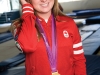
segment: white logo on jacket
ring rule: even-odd
[[[65,30],[63,32],[64,37],[68,38],[69,36],[68,32]]]

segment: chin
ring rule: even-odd
[[[46,13],[44,14],[49,13],[52,11],[46,10],[42,10],[41,13]]]

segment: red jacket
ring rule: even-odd
[[[77,27],[73,20],[69,17],[65,16],[57,16],[56,24],[57,40],[57,69],[60,75],[86,75],[86,66],[85,62],[86,62],[84,55],[84,51],[82,45],[81,38]],[[24,4],[22,7],[22,18],[21,16],[22,21],[22,25],[20,30],[16,29],[14,35],[15,33],[15,37],[18,36],[16,40],[17,43],[18,41],[18,44],[17,44],[20,48],[25,54],[26,58],[25,64],[26,70],[26,75],[50,75],[52,74],[49,61],[48,58],[45,45],[43,38],[40,38],[40,40],[38,40],[37,31],[35,27],[35,22],[36,18],[33,11],[33,7],[29,4]],[[50,17],[47,23],[41,18],[40,17],[40,21],[43,27],[49,42],[50,46],[51,46],[52,43],[51,38],[51,17]],[[62,20],[63,21],[58,21],[58,20]]]

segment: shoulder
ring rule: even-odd
[[[60,21],[64,21],[69,22],[74,21],[71,17],[64,15],[66,16],[57,16],[57,20]]]
[[[66,16],[57,16],[58,22],[65,23],[65,27],[66,26],[72,29],[76,29],[77,27],[77,26],[73,18],[70,17],[65,15]]]

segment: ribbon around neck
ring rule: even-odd
[[[45,33],[41,24],[38,18],[37,16],[36,18],[37,25],[39,29],[39,31],[41,34],[44,40],[45,44],[48,57],[50,64],[52,72],[57,72],[57,46],[56,33],[56,25],[54,15],[52,13],[52,49],[50,46],[48,40],[46,36],[46,33]]]

